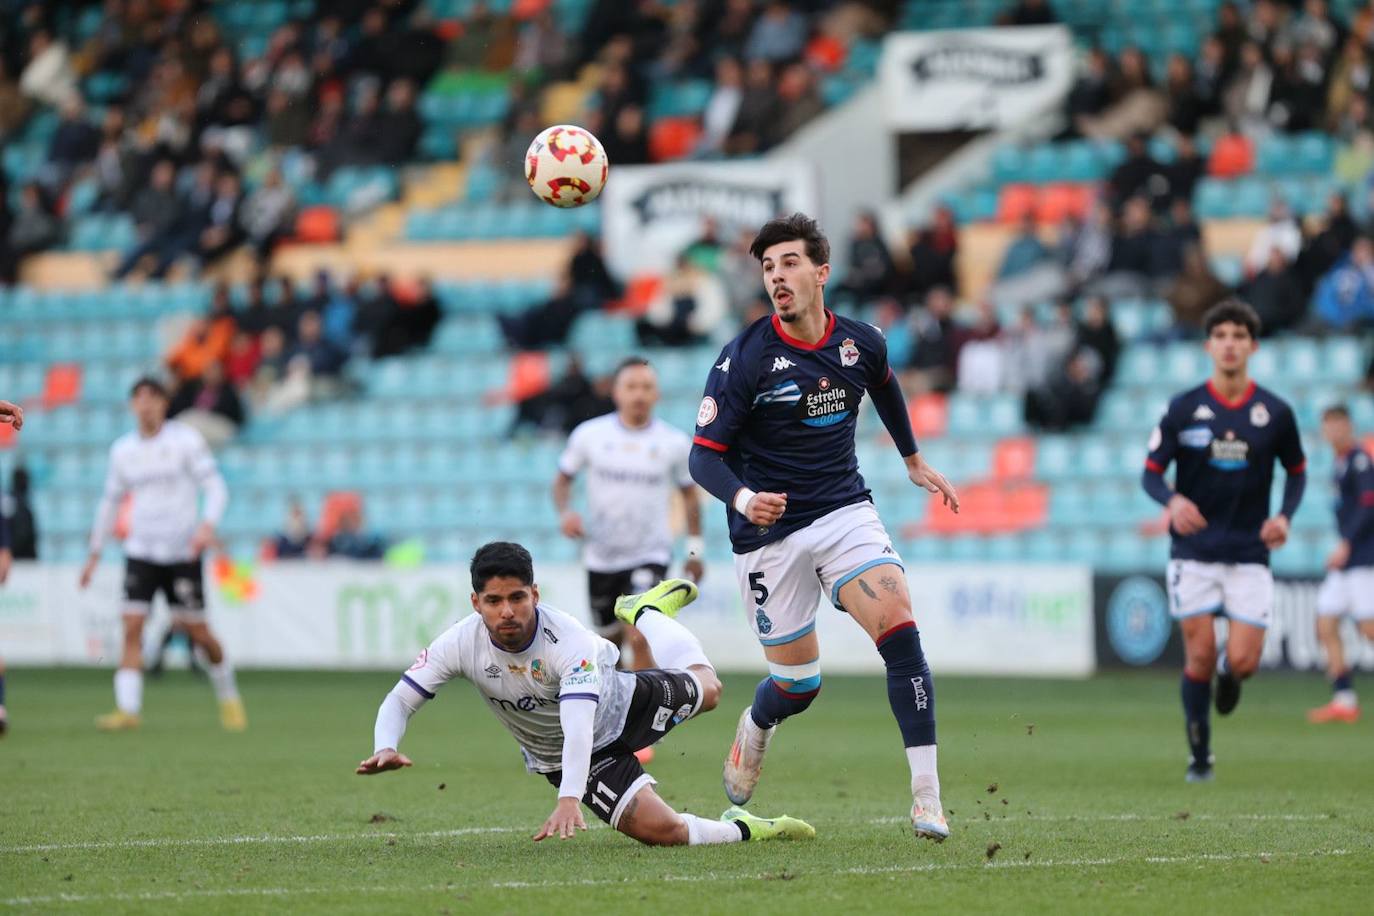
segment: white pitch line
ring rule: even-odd
[[[1029,861],[1012,859],[980,863],[932,863],[879,867],[862,866],[831,870],[800,870],[791,877],[811,878],[847,875],[880,875],[992,869],[1051,868],[1078,868],[1133,864],[1166,865],[1212,862],[1258,861],[1347,856],[1351,852],[1342,848],[1303,853],[1258,851],[1246,853],[1173,856],[1090,858]],[[280,897],[346,894],[410,895],[417,893],[439,893],[458,890],[471,890],[477,885],[454,882],[445,885],[347,886],[317,887],[233,888],[174,891],[121,892],[103,894],[63,894],[40,896],[23,896],[0,899],[0,906],[21,907],[67,903],[168,901],[225,897]],[[768,877],[767,873],[752,872],[726,873],[705,872],[673,875],[656,875],[646,880],[680,883],[711,883],[733,881],[751,881]],[[577,879],[540,882],[493,882],[486,886],[495,889],[534,889],[585,886],[630,885],[631,879]]]
[[[194,838],[158,838],[37,844],[21,846],[0,847],[0,854],[20,854],[41,852],[154,848],[177,848],[248,845],[336,843],[373,839],[451,838],[472,835],[533,832],[534,827],[492,826],[405,833],[395,831],[345,834],[287,835],[246,835]],[[1039,822],[1045,823],[1185,821],[1190,820],[1214,822],[1243,821],[1276,821],[1297,822],[1337,820],[1329,815],[1315,814],[1190,814],[1186,817],[1170,814],[1032,815],[1010,813],[999,815],[989,807],[990,818],[980,820],[976,817],[958,820],[959,826],[969,827],[989,823]],[[910,818],[897,816],[868,819],[866,823],[872,825],[907,823]],[[589,824],[592,829],[605,829],[599,824]]]

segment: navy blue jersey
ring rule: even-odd
[[[785,493],[788,499],[785,515],[771,528],[756,527],[727,505],[731,540],[735,553],[747,553],[780,539],[836,509],[872,498],[859,470],[854,442],[858,410],[866,389],[885,383],[890,376],[885,338],[874,326],[827,312],[826,334],[814,346],[790,337],[778,316],[758,320],[725,346],[709,374],[695,432],[694,443],[721,452],[728,467],[753,491]]]
[[[1172,531],[1172,558],[1221,563],[1268,563],[1269,552],[1260,538],[1260,528],[1269,515],[1275,461],[1281,462],[1290,476],[1305,471],[1305,459],[1292,408],[1282,399],[1253,383],[1238,401],[1227,402],[1209,382],[1174,397],[1150,440],[1147,469],[1162,474],[1171,461],[1177,463],[1175,491],[1195,502],[1208,525],[1202,531],[1186,537]]]
[[[1338,457],[1334,469],[1335,512],[1340,536],[1351,544],[1347,567],[1374,566],[1374,466],[1368,453],[1361,448],[1357,447],[1344,455]]]

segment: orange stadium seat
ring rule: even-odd
[[[919,438],[939,438],[945,434],[948,424],[948,400],[945,395],[937,393],[929,393],[916,396],[909,401],[908,410],[914,434]]]
[[[1093,187],[1086,184],[1060,183],[1047,186],[1041,189],[1036,210],[1037,220],[1042,223],[1059,223],[1069,216],[1081,217],[1086,216],[1094,195]]]
[[[311,206],[302,210],[297,219],[294,240],[306,243],[327,243],[337,241],[341,235],[340,221],[337,213],[331,206]]]
[[[649,150],[651,159],[656,162],[661,162],[680,159],[690,154],[696,146],[701,134],[701,128],[696,119],[691,117],[670,117],[657,119],[649,128]]]
[[[1232,178],[1252,172],[1255,164],[1255,152],[1253,142],[1248,138],[1239,134],[1228,134],[1217,139],[1208,162],[1208,173],[1219,178]]]
[[[1034,439],[1027,436],[1000,440],[995,446],[992,465],[994,478],[1005,481],[1029,479],[1033,474],[1036,452]]]
[[[610,305],[609,310],[613,312],[627,312],[633,315],[642,315],[647,311],[650,305],[662,290],[663,280],[661,276],[644,274],[631,278],[626,286],[624,295],[619,301]]]
[[[320,518],[316,528],[316,537],[322,542],[327,542],[337,531],[340,518],[346,511],[353,510],[361,511],[362,501],[358,493],[350,491],[341,491],[328,494],[321,508]]]
[[[0,451],[14,447],[17,435],[12,426],[7,423],[0,424]]]
[[[1038,198],[1037,190],[1033,185],[1023,184],[1006,184],[1000,191],[997,214],[998,221],[1005,223],[1017,223],[1026,216],[1035,212]]]
[[[77,401],[81,394],[83,373],[80,364],[55,364],[49,368],[46,374],[42,402],[43,406],[48,409]]]

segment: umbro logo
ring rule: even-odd
[[[1196,409],[1193,415],[1193,419],[1200,420],[1210,420],[1215,418],[1215,413],[1211,408],[1204,404]]]
[[[496,679],[500,677],[501,671],[500,667],[494,664],[493,664],[486,667],[484,670],[487,677],[492,679]]]
[[[724,373],[728,373],[730,369],[731,359],[730,357],[726,357],[721,364],[716,365],[715,368],[718,369]]]
[[[794,367],[796,364],[786,357],[775,357],[772,369],[771,371],[775,372]]]

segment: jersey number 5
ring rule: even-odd
[[[769,593],[767,588],[762,581],[765,574],[762,572],[754,572],[749,574],[748,579],[751,591],[754,593],[756,604],[761,606],[766,603]]]

